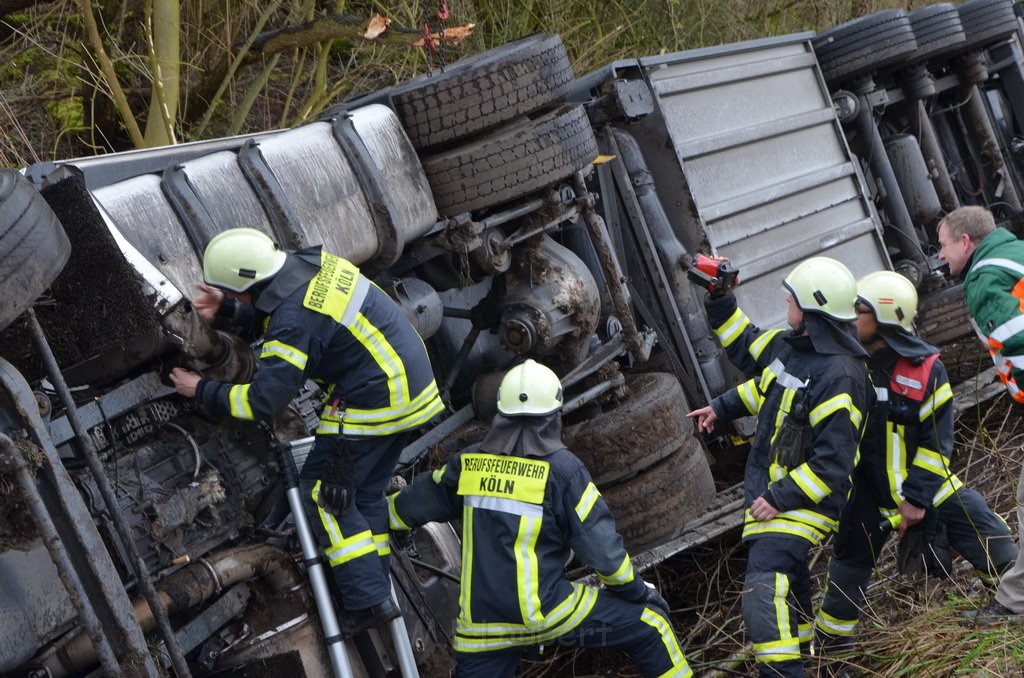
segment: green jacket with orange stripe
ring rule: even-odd
[[[242,419],[268,419],[282,412],[308,378],[321,383],[328,400],[316,434],[366,436],[387,435],[418,427],[444,411],[423,341],[392,299],[348,261],[312,247],[289,255],[287,263],[257,299],[256,310],[269,315],[260,355],[260,367],[250,384],[230,384],[204,379],[197,386],[197,398],[210,412]]]
[[[419,475],[413,483],[388,499],[391,529],[408,529],[430,522],[461,519],[463,544],[460,608],[454,643],[455,650],[466,652],[492,651],[552,641],[574,629],[585,619],[597,600],[597,589],[567,580],[565,566],[573,552],[584,563],[594,568],[608,589],[628,600],[642,601],[647,589],[641,577],[635,574],[612,515],[581,460],[563,448],[542,457],[463,452],[455,456],[441,469]]]

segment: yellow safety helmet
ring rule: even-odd
[[[270,237],[260,231],[250,228],[235,228],[221,232],[211,239],[206,248],[203,259],[204,276],[206,283],[227,290],[240,293],[245,292],[254,284],[268,279],[280,271],[287,258],[287,253],[281,250]]]
[[[798,307],[805,312],[817,312],[838,320],[847,321],[856,319],[855,305],[857,297],[857,289],[854,277],[842,263],[828,257],[818,256],[809,258],[797,265],[784,280],[783,284],[793,297]]]
[[[913,283],[901,274],[891,271],[880,271],[866,275],[857,281],[858,301],[871,308],[879,325],[898,327],[908,332],[913,332],[913,322],[917,312],[918,296]]]
[[[504,376],[499,387],[497,403],[498,412],[507,417],[526,416],[543,416],[556,412],[562,407],[563,395],[560,380],[551,369],[530,359],[513,368]]]

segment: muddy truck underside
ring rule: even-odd
[[[696,252],[728,257],[740,270],[739,302],[762,327],[783,323],[781,279],[798,260],[820,253],[844,261],[856,275],[893,267],[915,282],[925,303],[920,330],[943,343],[966,332],[961,291],[936,261],[936,223],[960,204],[984,204],[1016,230],[1024,191],[1024,56],[1015,6],[1008,1],[972,0],[964,4],[875,13],[818,35],[803,34],[624,61],[577,78],[558,36],[535,35],[336,108],[314,123],[287,130],[0,171],[0,599],[0,673],[37,676],[182,674],[243,676],[259,667],[272,674],[331,675],[331,667],[283,491],[280,450],[301,467],[321,403],[312,382],[274,422],[216,421],[168,386],[168,370],[181,364],[221,380],[245,383],[256,368],[253,347],[201,321],[188,299],[201,276],[200,255],[214,234],[241,225],[259,228],[288,249],[317,244],[356,263],[398,302],[426,342],[448,411],[403,452],[399,470],[406,478],[479,441],[495,411],[496,387],[507,368],[529,356],[554,368],[566,388],[564,440],[588,464],[641,571],[738,525],[742,515],[737,473],[753,423],[742,420],[710,440],[697,436],[684,414],[739,382],[704,318],[702,289],[688,282],[686,267]],[[417,661],[426,676],[444,673],[458,597],[460,545],[451,525],[430,525],[393,544],[392,573]],[[374,633],[347,643],[358,675],[383,675],[396,666],[390,642]]]

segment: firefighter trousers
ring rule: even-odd
[[[825,653],[849,646],[847,639],[855,633],[860,612],[864,604],[864,593],[872,575],[878,556],[892,531],[882,528],[883,516],[872,493],[856,487],[840,519],[840,527],[835,541],[824,598],[815,620],[815,631],[821,648]],[[968,487],[962,487],[938,507],[928,510],[937,512],[936,519],[940,532],[944,532],[950,546],[972,564],[983,583],[994,587],[999,581],[999,576],[1017,559],[1018,551],[1007,524],[989,507],[982,496]]]
[[[1016,613],[1024,615],[1024,551],[1020,551],[1013,567],[1004,573],[995,596],[996,601]],[[1024,541],[1024,467],[1022,467],[1021,473],[1016,492],[1016,509],[1018,521],[1018,532],[1022,541]]]
[[[806,560],[811,543],[797,537],[777,536],[768,534],[759,536],[750,542],[747,567],[742,596],[742,610],[748,633],[753,645],[759,675],[766,677],[783,676],[801,678],[804,674],[804,657],[809,654],[812,634],[810,576]]]
[[[324,554],[325,562],[330,566],[342,606],[345,610],[362,610],[383,602],[392,595],[389,568],[390,545],[387,506],[383,491],[391,479],[401,452],[411,437],[409,431],[386,436],[350,437],[345,439],[353,462],[355,482],[355,497],[345,513],[339,518],[319,508],[312,498],[312,491],[321,474],[331,445],[315,444],[300,473],[300,492],[310,523]]]
[[[607,591],[599,591],[595,605],[582,623],[569,633],[551,642],[551,645],[580,648],[618,648],[624,650],[637,665],[642,676],[649,678],[661,677],[688,678],[693,674],[687,663],[670,621],[657,609],[626,601]],[[456,678],[511,678],[521,658],[526,655],[536,656],[536,646],[526,646],[507,650],[484,652],[456,652]]]

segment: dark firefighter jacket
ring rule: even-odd
[[[461,519],[463,541],[460,610],[453,647],[460,652],[485,652],[551,641],[574,629],[586,618],[597,600],[597,589],[567,580],[564,570],[573,550],[580,560],[594,568],[609,590],[629,600],[642,600],[646,590],[642,579],[634,571],[611,513],[583,464],[569,450],[561,449],[543,457],[461,452],[442,468],[419,476],[398,494],[389,496],[389,516],[392,529],[409,529],[428,522]]]
[[[982,340],[990,350],[1001,379],[1016,402],[1024,403],[1024,311],[1024,243],[1002,228],[997,228],[980,242],[963,274],[963,283],[967,304],[977,331]]]
[[[739,308],[731,295],[708,305],[708,318],[732,362],[746,372],[760,375],[715,398],[712,405],[718,417],[727,420],[749,415],[757,415],[754,441],[745,466],[745,505],[748,509],[756,498],[763,495],[781,513],[770,521],[757,521],[746,510],[743,535],[745,540],[768,534],[802,538],[816,544],[836,528],[839,513],[847,499],[856,456],[862,416],[866,401],[867,375],[863,359],[850,355],[817,353],[808,335],[795,336],[785,330],[760,331]],[[780,462],[770,448],[792,409],[795,423],[805,425],[806,445],[802,461],[788,465]]]
[[[948,468],[953,446],[953,395],[942,360],[935,360],[926,374],[913,374],[896,366],[905,361],[891,348],[885,347],[871,355],[868,364],[876,398],[868,413],[861,445],[860,471],[869,484],[884,514],[895,518],[900,501],[905,499],[919,508],[928,508],[941,505],[961,487],[962,483]]]
[[[281,413],[308,377],[322,384],[327,400],[317,433],[374,436],[391,434],[421,426],[443,410],[424,344],[398,306],[351,263],[315,247],[291,254],[285,267],[260,294],[255,309],[269,315],[260,356],[260,367],[250,384],[231,384],[202,379],[197,389],[197,398],[211,412],[248,420],[269,418]]]

